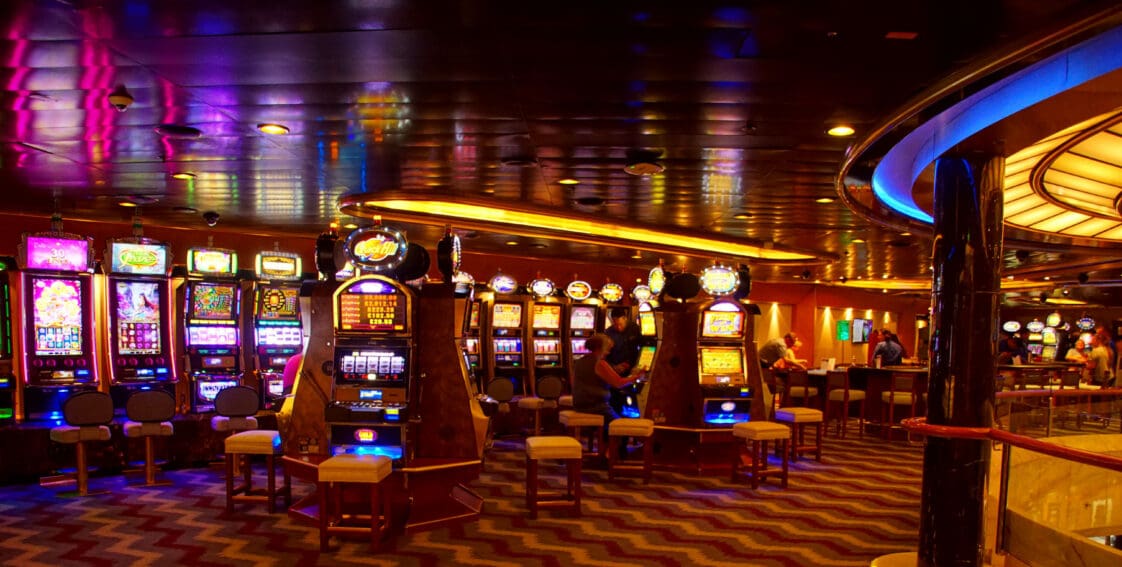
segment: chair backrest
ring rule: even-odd
[[[801,370],[793,369],[788,371],[787,376],[786,383],[788,387],[796,386],[799,387],[805,387],[809,386],[809,376],[806,370]]]
[[[513,399],[515,390],[514,383],[510,378],[500,377],[489,382],[486,387],[486,394],[500,403],[505,403]]]
[[[133,393],[126,402],[126,414],[129,420],[136,422],[149,423],[155,423],[169,421],[174,418],[176,407],[175,397],[163,390],[148,390]]]
[[[541,378],[536,384],[536,392],[538,397],[547,400],[557,400],[563,394],[564,388],[564,382],[559,376],[549,375]]]
[[[112,399],[109,394],[97,391],[86,391],[70,396],[64,403],[62,409],[64,419],[69,426],[89,426],[106,425],[112,421],[114,413]]]
[[[1029,369],[1022,372],[1021,383],[1024,388],[1031,387],[1039,388],[1047,383],[1047,376],[1045,371],[1041,369]]]
[[[216,414],[227,417],[246,417],[255,415],[258,411],[260,402],[257,392],[253,389],[245,386],[234,386],[222,390],[216,395],[214,405]]]
[[[826,373],[826,387],[828,391],[839,389],[850,390],[848,373],[847,370],[833,370]]]
[[[1077,388],[1083,372],[1080,370],[1067,369],[1062,372],[1060,376],[1060,384],[1065,388]]]
[[[892,376],[892,390],[899,392],[910,392],[916,387],[916,378],[913,374],[895,373]]]

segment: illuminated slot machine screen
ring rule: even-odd
[[[744,373],[743,350],[739,348],[703,348],[698,349],[701,360],[700,379],[702,383],[715,384],[734,384],[744,382]]]
[[[407,305],[407,299],[403,293],[391,284],[380,280],[361,280],[351,284],[347,290],[339,295],[337,308],[338,318],[338,329],[342,331],[372,332],[409,332]]]
[[[561,318],[561,305],[534,305],[532,313],[532,328],[537,329],[542,329],[555,330],[560,328]]]
[[[192,296],[191,312],[189,317],[193,323],[203,323],[211,321],[231,321],[235,320],[234,309],[236,292],[235,284],[197,282],[191,290]]]
[[[654,314],[650,312],[640,312],[639,317],[640,335],[646,337],[652,337],[657,335]]]
[[[1029,333],[1027,338],[1028,342],[1033,343],[1042,343],[1043,339],[1043,333],[1039,332],[1032,332],[1034,333]]]
[[[405,386],[409,368],[409,348],[402,346],[385,346],[360,349],[337,349],[335,378],[336,384],[358,386]]]
[[[1041,342],[1045,345],[1058,345],[1058,336],[1057,332],[1053,327],[1047,327],[1041,331]]]
[[[262,320],[295,320],[298,316],[298,302],[299,288],[290,286],[263,287],[259,292],[257,310],[258,317]]]
[[[571,353],[575,356],[587,354],[589,351],[586,347],[587,338],[575,338],[571,340]]]
[[[520,328],[522,323],[522,304],[500,303],[495,303],[492,307],[492,328]]]
[[[78,279],[50,278],[32,277],[31,281],[32,291],[32,311],[34,338],[34,355],[39,356],[74,356],[83,354],[83,330],[84,316],[82,294],[82,281]]]
[[[187,340],[188,346],[237,346],[239,343],[237,335],[237,329],[235,326],[197,325],[187,326],[188,335]]]
[[[151,355],[161,353],[161,326],[160,315],[161,311],[159,286],[156,282],[118,281],[115,286],[117,332],[117,352],[123,355]]]
[[[639,356],[635,366],[638,368],[652,369],[653,363],[656,351],[656,347],[652,345],[645,345],[640,348]]]
[[[479,339],[475,338],[467,338],[464,342],[464,349],[466,354],[473,355],[478,354],[479,350]]]
[[[736,311],[718,311],[710,310],[704,312],[703,316],[702,331],[702,337],[709,338],[739,338],[743,336],[743,332],[744,314],[738,310]]]
[[[571,308],[570,321],[570,329],[574,331],[591,331],[595,329],[595,320],[596,308],[589,306],[574,306]]]
[[[1057,346],[1051,345],[1047,346],[1043,346],[1041,354],[1041,357],[1046,360],[1056,360]]]
[[[479,306],[479,302],[471,302],[470,306],[469,329],[478,329],[480,325],[479,319],[480,313]]]
[[[1026,346],[1026,350],[1031,354],[1037,356],[1041,356],[1043,352],[1044,347],[1045,346],[1039,343],[1031,344]]]

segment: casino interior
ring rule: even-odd
[[[0,4],[0,187],[0,564],[9,565],[191,564],[545,564],[997,566],[1122,564],[1122,387],[1116,384],[1122,336],[1122,5],[1109,1],[528,2],[12,0]]]

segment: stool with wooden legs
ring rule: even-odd
[[[793,427],[790,451],[792,460],[797,459],[799,454],[806,452],[813,452],[816,460],[821,462],[822,446],[823,414],[820,410],[798,407],[789,407],[778,410],[775,414],[775,421]],[[805,430],[807,426],[813,426],[815,430],[815,437],[813,445],[805,442]]]
[[[654,423],[651,419],[629,418],[619,418],[610,422],[608,429],[609,440],[607,449],[609,457],[608,466],[609,480],[613,480],[619,473],[639,472],[645,484],[650,483],[654,451],[652,439],[654,428]],[[613,447],[615,440],[625,442],[629,438],[641,439],[643,443],[643,454],[641,462],[636,464],[632,461],[625,460],[623,455],[616,455],[623,449]]]
[[[752,489],[757,489],[762,479],[771,476],[780,478],[782,488],[787,488],[788,482],[790,429],[784,425],[772,422],[760,421],[736,423],[733,427],[733,437],[745,440],[746,446],[737,446],[732,463],[732,482],[737,482],[741,476],[745,476],[750,480]],[[778,445],[781,456],[781,469],[768,469],[768,441],[775,441]],[[751,460],[749,471],[741,472],[742,449],[747,449],[747,455]]]
[[[323,461],[318,468],[318,476],[320,551],[328,551],[330,534],[337,533],[359,533],[369,531],[371,549],[375,550],[388,531],[391,524],[391,500],[386,489],[386,480],[392,472],[392,458],[382,455],[364,455],[342,454]],[[368,485],[370,500],[369,516],[361,515],[345,516],[342,509],[343,500],[342,493],[345,485]],[[358,521],[367,520],[365,525],[345,525],[347,519]]]
[[[568,436],[536,436],[527,438],[525,445],[526,451],[526,501],[531,519],[536,519],[540,507],[558,507],[571,509],[576,517],[581,515],[581,479],[583,446],[580,441]],[[567,470],[566,490],[564,494],[552,493],[545,494],[539,491],[539,460],[563,460]]]
[[[606,458],[606,444],[604,426],[604,415],[583,413],[572,410],[562,410],[559,415],[560,422],[574,439],[581,440],[581,433],[583,429],[589,428],[593,430],[593,434],[590,438],[589,447],[584,453],[584,458],[595,457]]]
[[[826,421],[829,422],[831,418],[836,418],[838,423],[835,435],[845,439],[847,434],[851,403],[858,403],[859,421],[859,436],[863,437],[866,415],[865,390],[851,388],[848,370],[834,370],[827,372],[826,381],[827,398],[826,411]]]
[[[144,466],[145,486],[156,486],[170,484],[169,482],[157,482],[156,477],[154,442],[156,437],[171,437],[174,431],[171,421],[175,415],[176,403],[172,395],[162,390],[147,390],[133,393],[126,402],[126,414],[128,419],[123,428],[125,436],[129,438],[143,438],[145,442],[145,462]]]
[[[276,485],[276,457],[283,453],[280,432],[267,430],[255,430],[237,433],[225,439],[226,497],[226,512],[232,514],[234,502],[266,502],[269,514],[275,513],[277,496],[283,496],[286,508],[291,504],[290,473],[284,468],[283,485],[278,489]],[[265,489],[253,489],[251,456],[263,456],[266,464],[267,484]],[[240,465],[244,478],[243,484],[235,485],[235,463],[244,458]]]
[[[45,486],[54,485],[60,482],[77,481],[77,496],[84,496],[104,493],[107,491],[90,492],[88,488],[88,467],[86,449],[86,443],[92,441],[107,441],[111,439],[111,431],[107,426],[113,419],[114,410],[111,397],[106,393],[95,391],[87,391],[70,396],[64,403],[62,409],[63,417],[67,425],[52,428],[49,434],[52,441],[64,444],[74,444],[76,449],[76,471],[74,475],[64,475],[60,477],[53,477],[40,481]]]

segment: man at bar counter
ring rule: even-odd
[[[905,351],[898,339],[893,333],[886,329],[882,331],[881,335],[883,340],[877,344],[874,350],[874,360],[879,356],[881,361],[881,366],[897,366],[903,363],[903,359],[906,355]]]
[[[1109,386],[1113,383],[1113,379],[1111,365],[1111,353],[1098,334],[1092,336],[1091,343],[1092,349],[1089,357],[1091,369],[1091,382],[1096,385],[1105,387]]]
[[[805,369],[805,360],[796,359],[796,350],[802,345],[795,332],[789,332],[782,338],[774,338],[764,343],[757,353],[763,368],[769,368],[777,370],[800,369]]]

